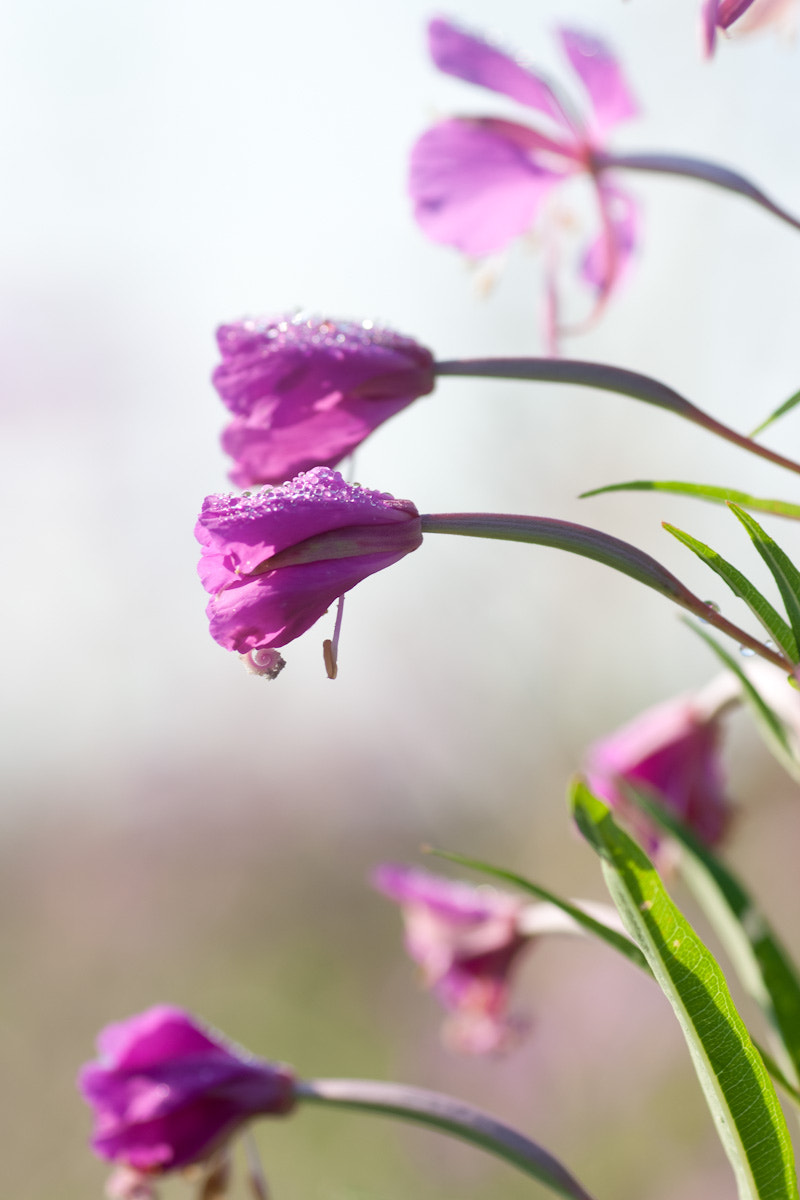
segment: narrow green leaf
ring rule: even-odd
[[[800,641],[800,572],[784,552],[750,514],[734,503],[729,502],[728,507],[745,527],[758,552],[770,570],[779,588],[795,638]]]
[[[779,647],[794,663],[800,656],[796,634],[758,589],[735,567],[714,550],[697,539],[668,523],[664,522],[662,527],[690,549],[725,581],[734,594],[745,602]]]
[[[800,390],[799,390],[775,410],[761,423],[755,428],[749,436],[753,438],[762,432],[775,421],[793,409],[800,401]]]
[[[732,501],[746,508],[792,519],[800,519],[800,506],[776,499],[759,498],[735,489],[676,481],[641,480],[603,486],[581,493],[579,498],[586,498],[608,493],[626,491],[655,491],[688,496],[722,504]]]
[[[729,955],[744,988],[760,1007],[775,1031],[784,1049],[795,1084],[800,1080],[800,981],[796,969],[763,915],[737,878],[674,814],[639,789],[630,788],[631,797],[647,816],[680,844],[684,852],[681,861],[681,872]]]
[[[608,808],[577,780],[571,794],[573,812],[580,831],[600,856],[607,885],[626,925],[644,953],[681,1026],[720,1137],[735,1173],[740,1200],[796,1200],[798,1192],[791,1144],[784,1116],[765,1065],[734,1005],[719,965],[671,900],[651,862],[633,840],[616,825]]]
[[[687,618],[686,623],[696,634],[702,638],[724,665],[737,676],[742,688],[743,697],[751,708],[758,730],[770,751],[793,778],[800,781],[800,763],[782,720],[766,702],[760,694],[735,658],[731,655],[703,629]]]
[[[576,906],[544,888],[511,871],[451,852],[428,848],[429,853],[446,860],[459,864],[510,884],[541,900],[549,902],[568,915],[585,930],[621,953],[637,966],[650,973],[647,961],[636,944],[615,930],[611,929]]]
[[[754,1044],[759,1051],[766,1067],[772,1078],[791,1099],[800,1107],[800,1090],[791,1084],[775,1060],[763,1046],[761,1046],[754,1038]]]

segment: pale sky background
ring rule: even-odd
[[[6,581],[1,597],[4,812],[93,803],[124,807],[190,770],[234,788],[237,771],[261,780],[274,805],[318,803],[320,792],[359,804],[367,782],[377,805],[403,794],[409,813],[433,803],[494,801],[500,759],[507,780],[577,767],[584,742],[673,691],[706,681],[714,667],[666,601],[594,564],[541,549],[430,537],[419,552],[356,589],[346,604],[339,680],[326,680],[319,651],[333,618],[287,649],[288,668],[274,685],[251,677],[208,636],[191,529],[204,494],[225,486],[226,465],[216,439],[226,416],[209,383],[219,321],[303,305],[330,316],[377,316],[447,357],[543,352],[536,324],[541,282],[539,258],[517,246],[488,301],[480,298],[459,254],[428,242],[414,224],[404,190],[408,148],[433,119],[450,112],[521,111],[434,71],[423,38],[429,5],[213,0],[127,2],[6,0],[0,20],[0,127],[6,183],[0,203],[0,357],[3,373],[2,487]],[[664,497],[574,498],[582,489],[629,478],[686,478],[794,498],[796,481],[662,412],[601,393],[532,385],[448,381],[375,435],[357,457],[360,482],[413,499],[421,510],[527,511],[589,523],[645,546],[691,585],[741,619],[736,603],[659,528],[666,518],[714,544],[763,580],[743,535],[722,510]],[[628,177],[643,209],[641,256],[599,330],[565,346],[565,353],[621,364],[659,377],[744,431],[798,387],[799,235],[742,200],[689,182]],[[740,169],[786,206],[800,211],[798,46],[769,35],[722,45],[712,65],[698,56],[696,0],[463,1],[446,11],[575,86],[550,33],[563,20],[609,39],[624,62],[644,115],[618,131],[613,147],[704,155]],[[797,457],[797,418],[788,418],[767,440]],[[797,549],[796,527],[775,524],[788,550]]]

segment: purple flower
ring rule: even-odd
[[[422,395],[432,392],[435,383],[433,354],[413,340],[366,320],[359,324],[298,314],[247,320],[219,327],[217,335],[222,361],[213,373],[213,383],[234,418],[222,434],[222,446],[235,462],[230,478],[240,487],[280,483],[316,465],[334,466],[355,449],[376,427]]]
[[[182,1009],[159,1005],[121,1022],[107,1026],[98,1037],[99,1060],[82,1067],[78,1086],[95,1111],[95,1126],[91,1146],[98,1155],[128,1169],[116,1176],[117,1195],[136,1195],[137,1182],[145,1195],[145,1183],[136,1176],[159,1174],[203,1161],[222,1145],[244,1123],[257,1116],[287,1114],[294,1105],[294,1077],[290,1069],[254,1058],[205,1028]]]
[[[797,0],[704,0],[701,9],[701,29],[703,48],[706,56],[710,57],[714,52],[718,29],[727,32],[735,23],[740,22],[736,32],[754,32],[767,26],[791,20],[797,7]]]
[[[194,533],[203,548],[198,569],[204,586],[211,595],[207,610],[212,637],[224,647],[245,654],[284,646],[310,628],[336,600],[367,576],[393,564],[420,545],[422,538],[419,514],[412,502],[345,482],[340,474],[321,466],[277,487],[240,495],[211,495],[205,501]]]
[[[637,222],[634,202],[602,168],[602,153],[608,133],[617,125],[639,111],[617,61],[601,40],[568,28],[557,31],[565,53],[588,95],[589,115],[585,120],[577,116],[571,104],[542,76],[486,42],[439,18],[429,25],[430,51],[437,67],[448,74],[505,95],[531,109],[544,119],[542,129],[494,117],[459,117],[437,124],[420,138],[411,152],[410,189],[417,221],[432,240],[454,246],[472,257],[498,252],[534,225],[549,194],[567,179],[582,174],[593,182],[599,214],[599,234],[585,250],[579,275],[596,293],[596,315],[621,277],[634,249]],[[555,307],[555,228],[548,230],[547,276],[551,310]]]
[[[423,871],[386,863],[375,870],[372,882],[377,889],[401,905],[405,928],[405,945],[410,956],[422,969],[424,981],[451,1014],[445,1027],[446,1038],[455,1048],[470,1053],[486,1053],[504,1049],[525,1023],[508,1015],[510,976],[520,953],[532,939],[523,932],[521,921],[527,906],[513,895],[444,879]]]
[[[647,710],[626,726],[591,747],[587,756],[586,774],[590,788],[624,816],[649,851],[656,851],[662,838],[626,794],[626,785],[645,790],[682,820],[705,845],[713,846],[721,841],[727,830],[730,817],[730,802],[725,790],[719,752],[721,729],[719,710],[711,713],[694,698],[680,697]]]

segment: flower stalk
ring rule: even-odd
[[[622,540],[589,527],[550,518],[505,514],[467,513],[424,514],[421,518],[422,534],[443,533],[543,545],[581,555],[613,568],[660,593],[786,672],[790,673],[795,669],[790,661],[722,616],[713,606],[697,597],[669,571],[644,551]]]
[[[537,357],[533,358],[496,358],[441,361],[435,364],[435,375],[476,377],[571,384],[624,395],[670,411],[747,451],[800,475],[800,464],[758,443],[718,421],[665,384],[648,376],[626,369],[590,361]]]
[[[794,229],[800,230],[800,218],[796,217],[770,199],[763,191],[738,172],[718,164],[689,156],[655,153],[618,155],[604,151],[595,151],[594,162],[599,169],[609,168],[642,171],[694,179],[742,196],[752,201]]]
[[[414,1087],[373,1081],[341,1079],[323,1079],[299,1082],[295,1085],[295,1096],[298,1101],[398,1117],[451,1135],[489,1152],[571,1200],[592,1200],[591,1196],[561,1163],[535,1142],[484,1113],[445,1095]]]

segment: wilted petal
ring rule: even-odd
[[[581,79],[590,97],[593,115],[592,126],[595,133],[602,138],[617,124],[638,114],[639,108],[625,79],[621,66],[605,43],[599,39],[579,31],[561,28],[558,32],[569,61]]]
[[[522,66],[518,61],[477,36],[469,34],[440,17],[429,23],[429,42],[431,55],[437,67],[444,72],[466,81],[506,95],[520,103],[546,114],[565,129],[572,131],[572,125],[550,84],[540,75]]]
[[[454,246],[469,255],[477,257],[499,251],[515,238],[529,229],[542,201],[552,187],[564,178],[565,173],[545,168],[535,162],[515,141],[481,124],[467,120],[453,119],[437,125],[422,135],[412,150],[409,188],[415,207],[415,217],[427,235],[436,241]]]
[[[597,184],[602,220],[602,232],[589,246],[584,256],[580,269],[581,277],[596,290],[599,296],[604,297],[620,282],[630,264],[636,247],[638,230],[638,209],[635,201],[629,193],[601,179]]]

